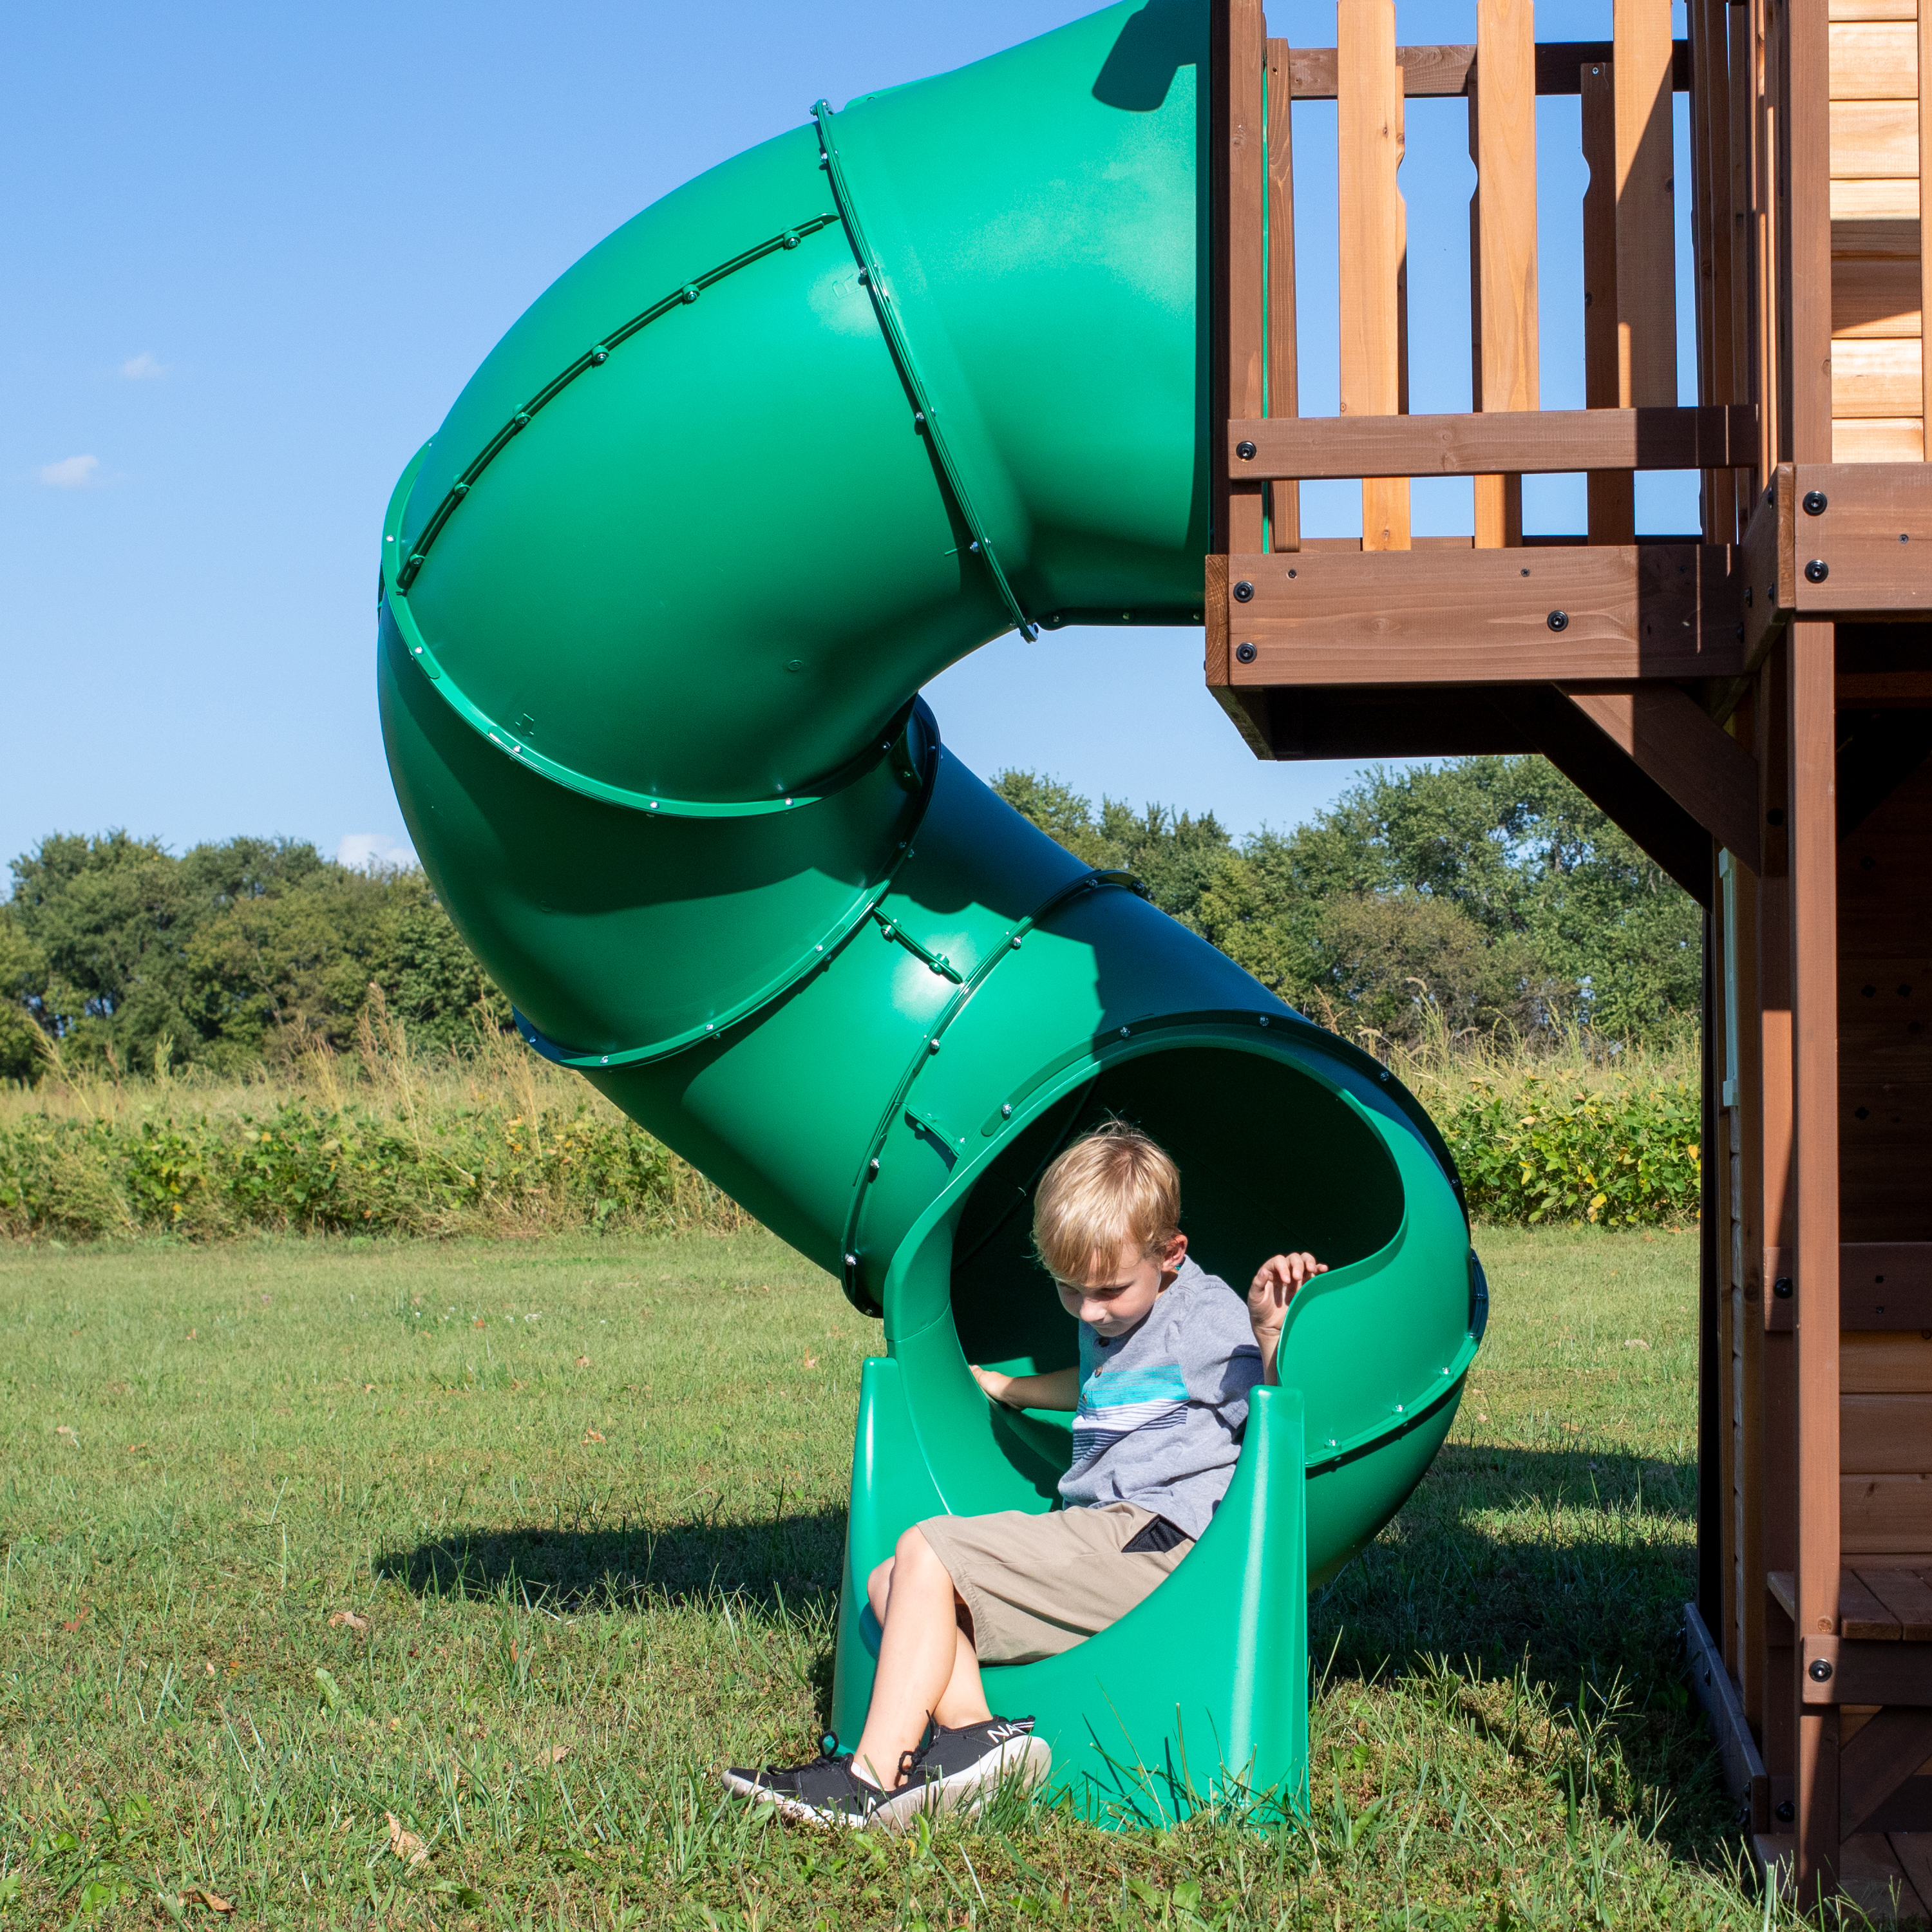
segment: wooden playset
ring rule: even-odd
[[[1217,0],[1214,75],[1219,496],[1208,581],[1207,680],[1258,756],[1279,758],[1538,752],[1546,754],[1702,904],[1706,916],[1698,1588],[1685,1614],[1694,1673],[1762,1862],[1806,1903],[1840,1888],[1871,1910],[1911,1918],[1932,1907],[1932,470],[1925,462],[1927,275],[1918,220],[1932,142],[1920,87],[1932,22],[1909,0],[1690,0],[1689,40],[1672,42],[1669,0],[1617,0],[1609,44],[1538,43],[1529,0],[1478,0],[1474,46],[1397,46],[1392,0],[1339,0],[1335,47],[1298,49],[1269,36],[1258,0]],[[1479,184],[1470,213],[1474,414],[1408,416],[1402,161],[1406,96],[1463,94]],[[1581,95],[1586,410],[1539,408],[1537,96]],[[1341,416],[1298,415],[1292,102],[1337,104]],[[1701,529],[1653,538],[1633,528],[1635,470],[1700,471]],[[1525,536],[1520,480],[1526,472],[1588,472],[1587,530]],[[1474,537],[1411,537],[1408,478],[1473,476]],[[1694,239],[1697,404],[1680,406],[1673,201],[1688,193]],[[1303,538],[1298,484],[1361,477],[1362,538]],[[1688,146],[1673,142],[1673,93],[1689,95]]]

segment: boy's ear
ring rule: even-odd
[[[1177,1231],[1163,1251],[1160,1258],[1163,1270],[1177,1270],[1186,1255],[1188,1246],[1188,1238],[1185,1234]]]

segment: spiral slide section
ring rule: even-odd
[[[378,685],[388,761],[416,850],[466,940],[513,1002],[531,1046],[584,1076],[881,1316],[893,1393],[927,1493],[956,1511],[1043,1506],[1069,1451],[1064,1418],[993,1417],[967,1372],[968,1360],[1033,1371],[1072,1361],[1075,1332],[1028,1256],[1029,1190],[1057,1148],[1110,1113],[1144,1124],[1180,1160],[1194,1254],[1233,1281],[1288,1242],[1336,1264],[1296,1303],[1282,1371],[1305,1405],[1308,1572],[1330,1574],[1393,1516],[1444,1438],[1480,1330],[1483,1299],[1451,1166],[1422,1112],[1375,1061],[1304,1021],[1117,875],[1088,871],[948,754],[918,690],[944,668],[1011,626],[1198,622],[1208,481],[1204,0],[1115,6],[960,71],[858,99],[711,170],[640,213],[566,272],[502,338],[398,484],[383,530]],[[864,1438],[862,1412],[848,1586],[890,1549]],[[838,1704],[862,1709],[871,1662],[856,1612],[841,1632]]]

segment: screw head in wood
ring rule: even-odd
[[[1773,1292],[1775,1298],[1781,1300],[1791,1300],[1794,1292],[1792,1280],[1787,1276],[1775,1278],[1773,1286]]]
[[[1244,440],[1236,446],[1237,457],[1244,460],[1252,460],[1257,454],[1257,446],[1252,441]]]
[[[1833,1676],[1833,1666],[1828,1660],[1820,1658],[1814,1660],[1808,1666],[1808,1673],[1814,1682],[1822,1684],[1828,1682]]]
[[[1828,500],[1825,492],[1814,489],[1806,492],[1802,500],[1802,506],[1806,514],[1814,517],[1822,514],[1828,507]]]
[[[1550,610],[1546,619],[1547,626],[1551,632],[1559,633],[1566,629],[1570,621],[1567,613],[1559,609]]]
[[[1825,581],[1829,575],[1829,566],[1824,560],[1815,559],[1807,562],[1803,571],[1807,581],[1815,584]]]
[[[1254,595],[1254,587],[1251,582],[1242,580],[1234,585],[1232,594],[1236,602],[1244,603],[1251,601]]]
[[[1775,1816],[1780,1822],[1789,1823],[1795,1819],[1796,1811],[1795,1803],[1791,1800],[1786,1799],[1780,1802],[1775,1808]]]
[[[1235,653],[1238,661],[1244,664],[1253,663],[1257,655],[1256,647],[1252,642],[1244,641],[1237,646]]]

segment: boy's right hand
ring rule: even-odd
[[[982,1390],[992,1401],[1009,1406],[1009,1393],[1018,1378],[1000,1372],[984,1369],[977,1365],[969,1365],[972,1374]]]

